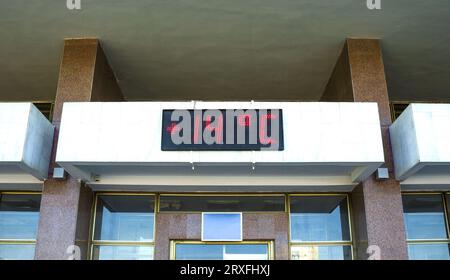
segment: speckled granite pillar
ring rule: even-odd
[[[368,246],[375,245],[379,247],[382,259],[407,259],[407,252],[400,187],[399,182],[394,179],[393,162],[388,128],[391,123],[389,101],[380,42],[373,39],[347,39],[342,52],[338,60],[322,97],[320,101],[339,101],[378,102],[386,166],[389,170],[391,179],[384,181],[376,181],[373,175],[356,187],[351,195],[352,201],[354,230],[356,253],[357,259],[367,259],[366,251]]]
[[[81,258],[85,259],[87,255],[87,242],[89,235],[90,216],[93,196],[91,190],[81,182],[68,175],[65,181],[49,179],[44,182],[35,254],[35,259],[66,259],[70,256],[67,250],[70,245],[78,245],[81,250]],[[62,108],[64,102],[97,101],[116,101],[123,100],[122,94],[114,76],[113,72],[97,39],[70,39],[64,41],[64,47],[60,69],[53,116],[53,123],[56,127],[50,172],[53,170]],[[52,174],[48,174],[51,179]]]
[[[275,259],[288,259],[288,218],[287,213],[262,213],[258,214],[248,213],[243,213],[243,235],[244,241],[274,241]],[[186,240],[201,241],[201,214],[195,214],[179,213],[175,214],[169,213],[158,213],[156,219],[156,227],[158,230],[156,234],[155,259],[164,260],[170,258],[170,240]]]

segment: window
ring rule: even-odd
[[[171,244],[171,259],[182,260],[267,260],[272,259],[272,242],[254,241],[255,242],[248,241],[236,243],[212,243],[189,241],[173,241]]]
[[[415,260],[437,260],[441,259],[450,260],[450,243],[448,229],[448,208],[446,211],[446,202],[445,195],[441,194],[412,194],[403,194],[402,198],[403,202],[405,228],[408,246],[408,254],[410,259]],[[447,202],[450,195],[447,194]]]
[[[390,103],[391,120],[394,121],[402,114],[405,109],[409,106],[410,102],[409,102],[394,101]]]
[[[285,195],[215,195],[191,195],[187,196],[171,195],[160,195],[159,212],[277,212],[275,211],[284,212],[285,210]]]
[[[290,258],[294,260],[341,260],[352,259],[352,239],[350,227],[350,215],[348,203],[348,197],[345,195],[289,195],[290,215]]]
[[[34,259],[35,247],[38,224],[41,199],[41,195],[36,193],[14,193],[0,192],[0,259]]]
[[[52,119],[52,117],[54,106],[53,102],[45,101],[37,101],[33,102],[33,104],[47,119],[51,121]]]
[[[91,250],[91,255],[93,259],[108,260],[136,260],[153,259],[154,251],[154,243],[155,199],[154,195],[142,194],[97,194],[96,201],[94,219],[94,226]]]

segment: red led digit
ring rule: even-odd
[[[220,115],[217,117],[216,126],[212,125],[212,116],[208,115],[207,117],[206,115],[205,126],[205,130],[207,130],[211,132],[214,130],[217,141],[218,144],[222,144],[222,140],[223,122],[223,117],[224,116]]]
[[[223,133],[223,118],[222,113],[218,118],[218,126],[219,127],[215,128],[215,133],[218,145],[223,143],[222,139]]]
[[[213,128],[215,127],[211,126],[212,118],[209,114],[207,117],[206,115],[205,126],[205,130],[212,131],[215,129]]]
[[[167,132],[173,134],[178,133],[181,129],[177,124],[176,122],[172,122],[166,129]]]
[[[277,143],[276,142],[276,140],[270,138],[266,138],[266,133],[267,127],[266,129],[268,119],[275,119],[276,117],[270,113],[268,114],[264,114],[260,116],[260,120],[259,137],[260,143],[264,145]]]
[[[270,113],[262,115],[265,119],[276,119],[276,115],[271,114],[273,113]]]
[[[243,115],[238,115],[237,120],[238,125],[240,126],[249,127],[251,124],[251,115],[249,114],[241,114]]]
[[[201,137],[200,133],[201,133],[200,129],[201,119],[200,121],[201,116],[197,114],[196,115],[194,119],[194,144],[199,144],[199,138]]]

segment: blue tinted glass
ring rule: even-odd
[[[267,244],[227,244],[229,245],[221,244],[176,244],[176,259],[179,260],[268,260],[268,248]]]
[[[406,229],[407,239],[443,239],[447,238],[444,209],[442,197],[441,195],[403,195],[404,221]]]
[[[41,196],[39,195],[13,195],[5,194],[0,196],[0,239],[35,239],[38,225]]]
[[[291,230],[291,241],[341,241],[350,240],[350,235],[348,215],[348,209],[346,196],[300,196],[298,197],[291,197],[291,212],[290,216]]]
[[[202,226],[203,234],[202,236],[203,240],[232,240],[242,240],[241,215],[239,214],[220,214],[204,213],[203,216]]]
[[[291,246],[291,259],[294,260],[348,260],[352,259],[351,246],[343,246],[335,245],[325,246],[327,245],[320,246],[313,245],[309,246]]]
[[[153,241],[154,215],[154,196],[130,196],[108,195],[98,195],[95,232],[94,236],[96,240],[111,240],[134,241]]]
[[[414,260],[450,260],[449,244],[408,244],[408,251],[409,259]]]
[[[30,260],[34,259],[35,247],[35,245],[29,244],[0,244],[0,260]]]
[[[101,246],[94,246],[93,258],[99,260],[152,260],[154,257],[154,246],[113,246],[103,245]]]

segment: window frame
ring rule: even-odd
[[[36,246],[37,239],[37,235],[36,238],[32,239],[0,239],[0,245],[32,245]],[[38,195],[42,198],[42,192],[38,191],[0,191],[0,200],[2,195]],[[40,212],[40,207],[39,209],[39,214]]]
[[[149,247],[153,247],[153,254],[155,254],[156,234],[156,222],[157,208],[159,197],[157,194],[153,193],[126,192],[96,192],[94,195],[94,201],[92,209],[90,226],[89,233],[89,241],[88,252],[89,260],[95,260],[93,255],[94,253],[94,247],[109,246],[134,246]],[[153,230],[153,241],[133,241],[111,240],[98,240],[94,239],[95,235],[96,223],[96,218],[97,208],[99,196],[152,196],[154,199],[154,208],[153,213],[154,217]]]
[[[176,260],[176,244],[201,245],[253,245],[251,244],[260,245],[267,245],[268,249],[268,260],[274,260],[275,255],[274,248],[274,240],[254,240],[232,241],[210,241],[188,240],[170,240],[169,256],[169,260]]]
[[[446,244],[450,247],[450,229],[449,214],[450,210],[447,199],[447,196],[450,195],[450,192],[402,192],[402,197],[405,195],[418,195],[416,196],[425,195],[440,195],[443,207],[444,217],[447,236],[447,239],[408,239],[406,236],[406,224],[404,225],[405,231],[405,235],[407,246],[415,244]],[[405,213],[403,208],[403,215]],[[408,257],[409,259],[409,254]]]
[[[350,246],[351,256],[351,260],[355,260],[355,252],[353,242],[353,224],[352,215],[351,202],[350,197],[348,193],[310,193],[304,194],[298,193],[300,194],[287,194],[288,220],[288,248],[289,260],[291,260],[292,247],[311,246]],[[346,197],[347,203],[347,211],[350,239],[350,240],[323,241],[292,241],[291,236],[292,236],[291,229],[292,231],[291,222],[291,197],[319,197],[321,196],[342,196]]]

